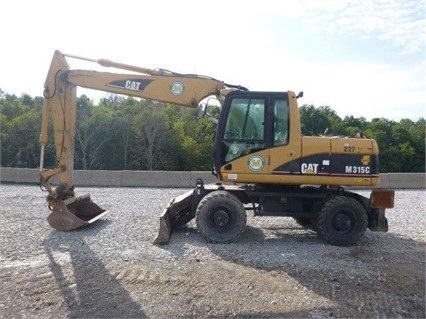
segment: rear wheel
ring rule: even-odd
[[[366,231],[368,222],[366,212],[363,206],[358,201],[353,198],[344,196],[336,196],[327,201],[318,214],[317,225],[317,231],[320,237],[332,245],[347,246],[351,245],[358,241]]]
[[[206,195],[200,202],[196,211],[196,224],[198,229],[208,241],[219,243],[226,243],[236,240],[242,233],[245,228],[247,219],[245,209],[241,201],[234,195],[226,191],[215,191]]]

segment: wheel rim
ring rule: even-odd
[[[227,230],[229,228],[233,226],[234,220],[231,210],[228,207],[224,206],[219,206],[209,212],[209,222],[210,226],[218,231],[223,232]]]
[[[222,227],[228,224],[229,222],[230,217],[226,211],[222,209],[219,209],[214,212],[212,217],[213,221],[216,226]]]
[[[342,212],[337,213],[333,219],[332,225],[335,230],[340,233],[344,233],[349,232],[353,229],[354,225],[354,220],[353,215],[345,211],[340,211]]]

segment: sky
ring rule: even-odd
[[[168,0],[145,1],[135,0],[108,1],[86,0],[61,1],[57,0],[23,0],[19,1],[3,1],[0,23],[0,88],[7,94],[42,96],[44,83],[54,50],[95,59],[104,59],[149,68],[162,68],[181,73],[194,73],[213,77],[228,83],[242,85],[254,91],[304,91],[304,97],[299,100],[299,104],[311,104],[315,106],[330,106],[342,119],[346,116],[363,117],[369,120],[380,117],[398,121],[406,118],[416,120],[426,116],[426,0],[351,1],[335,0],[255,0],[176,1]],[[101,70],[96,65],[69,58],[70,67],[78,69]],[[109,93],[78,88],[78,95],[84,94],[95,100]]]

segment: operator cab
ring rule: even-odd
[[[287,92],[263,92],[235,91],[228,94],[223,104],[216,135],[214,154],[213,172],[216,176],[221,167],[243,156],[274,147],[288,144],[289,136],[289,109],[288,96]]]

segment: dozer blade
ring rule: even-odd
[[[92,201],[89,194],[85,194],[77,197],[73,197],[65,200],[55,199],[51,206],[52,208],[52,212],[47,219],[51,227],[60,231],[70,231],[90,224],[97,220],[106,214],[107,212]]]
[[[192,190],[185,193],[174,198],[170,201],[168,205],[163,211],[160,217],[160,226],[158,234],[153,243],[156,244],[167,244],[170,240],[171,234],[173,230],[179,227],[184,225],[194,218],[192,211],[192,206],[193,192]]]

